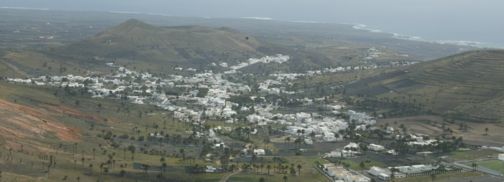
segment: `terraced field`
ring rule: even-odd
[[[461,119],[466,119],[478,121],[501,121],[504,116],[504,82],[501,81],[504,77],[504,51],[492,50],[485,50],[481,51],[473,51],[420,64],[401,70],[358,82],[347,86],[347,92],[350,95],[359,95],[370,96],[377,100],[387,100],[421,107],[424,111],[444,115],[449,115]]]

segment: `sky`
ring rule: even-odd
[[[504,29],[504,0],[0,0],[0,7],[20,7],[45,8],[57,10],[100,11],[123,11],[153,13],[177,16],[225,18],[256,17],[267,17],[280,20],[312,21],[338,23],[356,23],[365,24],[385,31],[418,36],[433,40],[465,40],[487,42],[504,45],[504,36],[500,36]]]

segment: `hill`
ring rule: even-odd
[[[0,76],[22,75],[42,75],[59,73],[83,74],[89,71],[97,72],[108,71],[103,66],[105,62],[116,62],[135,70],[163,73],[177,66],[217,70],[224,69],[218,66],[209,66],[212,62],[219,63],[225,62],[229,65],[255,57],[280,54],[288,55],[292,58],[287,64],[271,65],[258,64],[243,70],[244,72],[269,74],[280,71],[289,72],[301,72],[338,66],[354,66],[371,64],[382,65],[403,61],[410,62],[448,55],[467,49],[460,47],[394,39],[387,35],[356,30],[347,25],[304,24],[300,23],[249,21],[251,20],[232,20],[224,19],[206,20],[186,18],[169,18],[163,17],[163,21],[147,17],[135,17],[159,25],[165,25],[166,27],[155,26],[135,19],[124,20],[135,16],[114,16],[103,14],[104,22],[97,21],[94,14],[88,21],[68,18],[76,15],[62,13],[54,16],[63,19],[63,23],[50,27],[40,25],[33,33],[53,34],[53,32],[66,32],[57,35],[51,40],[33,40],[17,34],[8,33],[13,31],[0,32],[14,39],[5,47],[22,47],[18,49],[7,49],[1,55],[0,70],[6,70]],[[29,16],[43,24],[51,21],[43,16]],[[11,20],[7,27],[20,25],[17,21]]]
[[[227,61],[231,62],[241,59],[247,59],[252,56],[258,55],[256,50],[259,44],[254,38],[228,28],[214,28],[199,26],[158,27],[150,25],[138,20],[131,19],[119,25],[113,27],[90,38],[58,49],[52,54],[59,56],[67,56],[78,60],[101,59],[111,59],[122,62],[139,64],[138,66],[153,69],[160,65],[178,65],[193,66],[197,68],[202,65],[206,65],[213,62],[222,61]],[[149,65],[155,65],[150,68]]]
[[[504,82],[501,81],[504,77],[504,51],[500,50],[482,50],[468,52],[431,61],[415,65],[408,68],[387,73],[374,77],[361,80],[346,86],[346,94],[352,96],[359,96],[369,103],[376,104],[402,106],[407,105],[427,112],[454,117],[461,119],[467,119],[477,121],[503,121],[504,115]]]

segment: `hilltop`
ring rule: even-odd
[[[268,22],[220,20],[202,20],[173,18],[161,21],[145,17],[140,17],[149,23],[135,19],[113,18],[108,17],[106,23],[93,23],[68,21],[79,26],[51,27],[45,34],[51,34],[55,31],[67,32],[50,40],[40,40],[8,35],[17,38],[8,47],[26,46],[22,49],[9,49],[1,53],[0,70],[5,70],[0,76],[42,75],[60,73],[85,74],[89,71],[96,72],[108,71],[104,64],[111,61],[135,70],[163,73],[176,67],[219,70],[226,69],[211,63],[234,65],[252,58],[258,58],[269,55],[283,54],[291,57],[290,62],[282,65],[271,65],[257,64],[241,71],[257,74],[268,74],[280,71],[289,72],[296,72],[342,66],[377,65],[389,65],[396,62],[413,62],[452,54],[467,49],[460,47],[394,39],[382,34],[374,34],[363,31],[358,31],[347,25],[314,25],[274,22]],[[31,41],[22,44],[26,39]]]
[[[472,51],[443,58],[415,65],[408,68],[386,73],[375,77],[364,79],[354,83],[347,85],[345,91],[347,95],[360,96],[368,101],[377,102],[383,104],[391,105],[405,104],[432,113],[477,121],[501,121],[504,116],[504,85],[502,81],[504,77],[504,51],[500,50],[482,50],[480,51]]]
[[[254,38],[228,28],[213,28],[201,26],[189,26],[159,27],[151,25],[135,19],[130,19],[123,23],[100,33],[90,38],[64,47],[57,50],[57,55],[67,56],[78,59],[111,59],[119,61],[135,63],[142,67],[141,61],[148,68],[154,69],[160,65],[187,65],[196,67],[218,61],[235,61],[238,59],[247,59],[251,56],[258,55],[256,50],[259,44]],[[146,63],[154,66],[150,68]]]

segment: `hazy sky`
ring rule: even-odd
[[[501,43],[504,45],[504,36],[497,36],[504,32],[504,0],[0,0],[0,6],[15,6],[71,10],[125,11],[157,13],[180,16],[217,17],[269,17],[280,20],[298,20],[345,23],[364,23],[391,32],[396,32],[413,35],[418,35],[431,39],[470,40]]]

